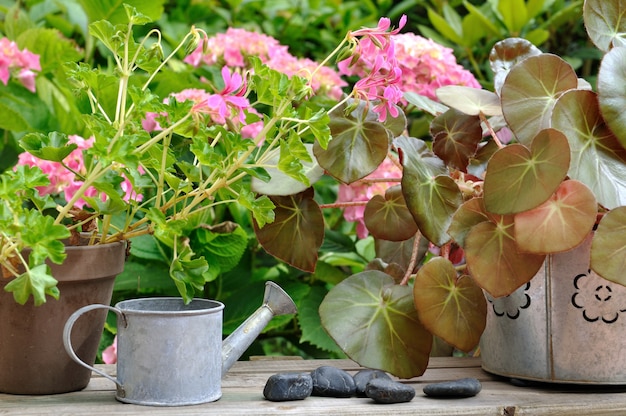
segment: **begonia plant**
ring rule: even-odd
[[[319,309],[323,325],[348,355],[363,365],[384,369],[402,377],[418,376],[425,370],[434,334],[460,350],[470,351],[477,346],[486,322],[486,296],[497,297],[509,295],[532,279],[550,254],[568,251],[591,238],[590,268],[607,280],[626,285],[623,273],[626,245],[626,132],[623,113],[626,103],[623,87],[626,50],[622,41],[626,28],[621,18],[626,10],[625,0],[586,0],[584,7],[584,20],[590,39],[604,55],[598,71],[596,89],[579,77],[567,61],[553,54],[543,53],[526,39],[508,38],[493,45],[489,60],[494,73],[493,91],[459,86],[444,86],[435,91],[437,101],[410,94],[405,99],[435,116],[430,125],[431,142],[402,136],[392,139],[401,167],[399,186],[390,187],[383,195],[373,196],[365,206],[363,222],[376,241],[377,259],[368,270],[345,279],[329,292]]]

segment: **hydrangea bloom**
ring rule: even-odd
[[[371,183],[367,181],[368,179],[391,178],[401,178],[402,172],[398,166],[391,160],[387,158],[380,164],[376,170],[362,180],[350,185],[340,184],[338,194],[337,203],[348,202],[368,201],[375,195],[383,195],[389,187],[398,183],[396,182],[379,182]],[[360,205],[350,206],[343,208],[343,213],[344,217],[347,221],[356,222],[356,231],[359,238],[363,238],[367,237],[369,233],[366,227],[363,219],[365,208],[365,204]]]
[[[189,55],[185,58],[185,62],[197,67],[203,64],[210,65],[225,65],[231,68],[241,68],[252,69],[246,57],[254,56],[259,58],[266,65],[289,76],[297,75],[302,76],[312,73],[319,64],[309,59],[299,59],[289,53],[287,46],[280,44],[274,37],[238,28],[230,28],[224,33],[219,33],[203,41],[207,44],[202,43]],[[333,69],[325,67],[315,73],[311,82],[311,86],[314,92],[326,94],[335,99],[339,99],[342,94],[341,87],[348,85]],[[209,51],[203,54],[203,50]]]
[[[86,169],[84,163],[82,151],[89,148],[93,145],[94,138],[85,139],[76,135],[68,136],[69,142],[77,145],[77,149],[71,152],[63,161],[66,166],[72,170],[66,169],[61,163],[40,159],[26,152],[20,154],[18,160],[18,164],[23,165],[38,166],[50,180],[50,185],[45,187],[39,187],[38,190],[41,195],[52,195],[63,194],[66,201],[69,201],[83,184],[72,172],[84,173]],[[125,193],[124,200],[134,199],[140,201],[142,200],[142,195],[138,195],[134,193],[132,185],[128,179],[124,178],[121,187]],[[92,187],[85,192],[86,197],[94,197],[98,195],[98,191]],[[87,203],[83,199],[79,199],[74,205],[78,208],[83,208]]]
[[[0,81],[7,86],[10,77],[14,72],[18,81],[26,88],[32,92],[35,92],[35,79],[36,73],[32,71],[41,71],[40,60],[39,55],[34,54],[26,49],[20,50],[14,42],[6,38],[0,38]]]
[[[401,89],[406,92],[414,92],[436,100],[435,90],[441,86],[450,85],[461,85],[478,88],[482,88],[471,72],[465,69],[458,64],[452,50],[433,41],[411,33],[394,34],[392,38],[395,45],[395,56],[402,71],[401,80]]]

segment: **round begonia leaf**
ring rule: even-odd
[[[617,283],[626,286],[626,275],[624,272],[626,269],[626,206],[622,206],[614,209],[605,214],[593,236],[591,248],[591,269],[599,275],[606,279]]]
[[[464,247],[465,243],[465,237],[472,227],[484,221],[488,221],[489,217],[484,206],[483,198],[472,198],[462,204],[454,215],[452,222],[447,232],[460,247]]]
[[[585,90],[571,90],[559,98],[552,111],[551,123],[554,128],[563,132],[568,139],[571,153],[571,162],[568,174],[570,178],[580,181],[589,187],[596,197],[598,203],[609,209],[626,205],[626,151],[605,123],[600,112],[596,92]]]
[[[462,171],[466,171],[470,160],[477,152],[478,146],[482,139],[482,129],[480,119],[478,116],[467,115],[455,109],[451,109],[436,117],[430,124],[430,132],[433,139],[433,152],[445,162],[449,166],[453,167]]]
[[[486,324],[486,317],[487,307],[485,297],[480,287],[476,285],[472,278],[466,275],[457,278],[457,272],[454,266],[449,260],[442,257],[435,257],[421,267],[416,275],[413,290],[414,301],[420,320],[429,331],[462,351],[469,351],[477,345]]]
[[[255,192],[267,195],[292,195],[303,191],[319,179],[323,175],[324,171],[317,163],[312,153],[313,144],[304,144],[311,157],[311,162],[301,161],[304,168],[304,174],[309,181],[308,185],[288,175],[277,168],[267,166],[266,171],[270,177],[269,181],[265,181],[253,176],[251,179],[251,189]],[[270,166],[278,166],[280,154],[280,149],[276,149],[266,163]]]
[[[392,241],[404,241],[414,236],[417,232],[418,228],[410,212],[407,207],[401,190],[399,186],[394,186],[386,191],[385,196],[375,195],[367,204],[364,213],[364,218],[365,224],[371,234],[376,238]]]
[[[624,148],[626,148],[626,110],[626,88],[626,73],[624,70],[624,62],[626,62],[626,47],[616,47],[607,53],[602,60],[598,75],[598,95],[599,103],[602,115],[606,123]]]
[[[567,139],[563,133],[554,129],[546,129],[539,132],[532,142],[530,149],[520,144],[512,144],[497,151],[489,161],[484,182],[484,201],[486,209],[490,212],[498,214],[510,214],[525,211],[536,207],[546,201],[554,192],[567,174],[570,162],[570,151]]]
[[[542,265],[545,259],[545,255],[519,252],[515,239],[514,225],[512,216],[502,216],[497,222],[485,221],[474,226],[466,236],[464,249],[469,273],[479,285],[491,295],[495,297],[507,296],[532,279]]]
[[[318,256],[318,251],[323,241],[324,235],[324,219],[320,208],[313,198],[314,194],[313,189],[309,188],[305,191],[295,195],[269,197],[275,206],[275,218],[274,222],[266,224],[260,229],[254,220],[254,231],[259,242],[268,253],[289,264],[299,269],[310,272],[314,272]]]
[[[515,215],[515,235],[519,249],[526,252],[545,254],[566,251],[578,246],[588,235],[592,230],[596,220],[597,204],[595,197],[589,188],[580,182],[573,180],[569,180],[562,183],[553,195],[545,202],[536,208]]]
[[[624,37],[626,30],[626,20],[623,18],[626,13],[626,4],[620,0],[586,0],[583,9],[583,16],[586,30],[593,44],[605,53],[610,50],[616,39]]]
[[[328,333],[349,357],[364,367],[383,370],[402,378],[408,378],[422,375],[426,369],[432,344],[432,336],[421,323],[414,305],[412,290],[409,286],[396,285],[391,277],[379,271],[365,271],[349,277],[331,289],[322,302],[319,309],[322,324]]]
[[[435,93],[440,102],[465,114],[477,116],[481,114],[488,116],[493,116],[502,114],[499,97],[494,93],[490,91],[466,86],[454,85],[447,85],[437,89]]]
[[[313,148],[314,154],[320,166],[335,178],[344,183],[349,184],[361,179],[371,173],[381,164],[388,154],[391,142],[390,131],[381,123],[368,117],[368,113],[363,104],[346,116],[343,107],[331,113],[329,127],[331,131],[332,139],[324,150],[316,140]]]
[[[576,88],[578,84],[578,79],[576,73],[570,65],[558,56],[550,54],[543,54],[527,58],[513,67],[508,74],[502,87],[501,96],[503,114],[512,131],[522,144],[529,145],[532,140],[541,130],[549,127],[551,110],[558,97],[565,91]]]
[[[508,38],[495,43],[490,52],[489,59],[491,68],[494,74],[494,89],[499,95],[503,83],[511,68],[516,64],[531,56],[541,55],[541,51],[529,41],[523,38]]]

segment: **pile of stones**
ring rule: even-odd
[[[272,401],[280,401],[303,400],[310,396],[317,396],[343,398],[352,397],[369,397],[378,403],[387,404],[409,402],[415,397],[416,391],[412,386],[400,382],[393,379],[386,373],[380,370],[364,369],[352,375],[341,369],[330,366],[322,366],[309,373],[287,372],[275,374],[269,377],[264,388],[263,394],[266,399]],[[478,394],[482,387],[478,379],[463,379],[454,381],[430,384],[424,387],[424,393],[429,396],[436,397],[470,397]]]

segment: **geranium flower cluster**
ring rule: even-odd
[[[348,40],[352,45],[351,56],[338,63],[340,73],[348,75],[356,75],[360,77],[353,89],[353,94],[357,100],[378,101],[372,110],[378,114],[381,122],[385,122],[388,112],[393,117],[398,117],[398,110],[395,105],[401,100],[403,94],[400,85],[402,71],[395,56],[395,47],[392,36],[398,33],[406,23],[407,19],[404,14],[400,20],[398,28],[390,31],[391,21],[387,18],[380,18],[377,28],[365,28],[349,33]]]
[[[40,195],[53,195],[62,194],[66,201],[70,201],[76,192],[83,184],[83,182],[78,175],[85,173],[86,170],[82,151],[89,148],[93,145],[94,138],[85,139],[77,135],[70,135],[68,138],[69,142],[78,146],[63,160],[63,164],[56,162],[40,159],[27,152],[19,154],[18,165],[38,166],[49,179],[50,183],[48,186],[38,188]],[[141,202],[143,195],[136,195],[128,179],[124,177],[124,181],[121,184],[121,188],[125,192],[124,199],[128,200],[132,198]],[[98,191],[94,187],[90,187],[84,194],[88,197],[94,197],[98,195]],[[80,199],[75,203],[75,207],[82,209],[88,203],[82,199]]]
[[[323,67],[313,73],[319,64],[313,60],[295,57],[288,52],[288,47],[280,44],[278,40],[270,36],[238,28],[230,28],[224,33],[219,33],[202,41],[198,47],[189,55],[185,58],[185,62],[196,67],[203,65],[225,65],[231,68],[238,68],[251,69],[250,61],[246,58],[252,56],[257,57],[269,67],[289,76],[299,75],[304,77],[308,74],[314,73],[311,82],[311,87],[315,93],[325,94],[334,99],[339,99],[342,94],[341,88],[348,84],[331,67]]]
[[[12,74],[14,74],[17,80],[26,88],[32,92],[35,92],[35,81],[36,73],[33,71],[41,71],[40,59],[39,55],[34,54],[26,49],[20,50],[16,43],[6,38],[0,38],[0,81],[6,86]]]
[[[406,92],[414,92],[436,100],[435,90],[441,86],[450,85],[462,85],[477,88],[482,88],[472,73],[457,63],[452,49],[443,46],[433,41],[411,33],[393,34],[393,41],[395,45],[395,56],[402,71],[400,88]]]

